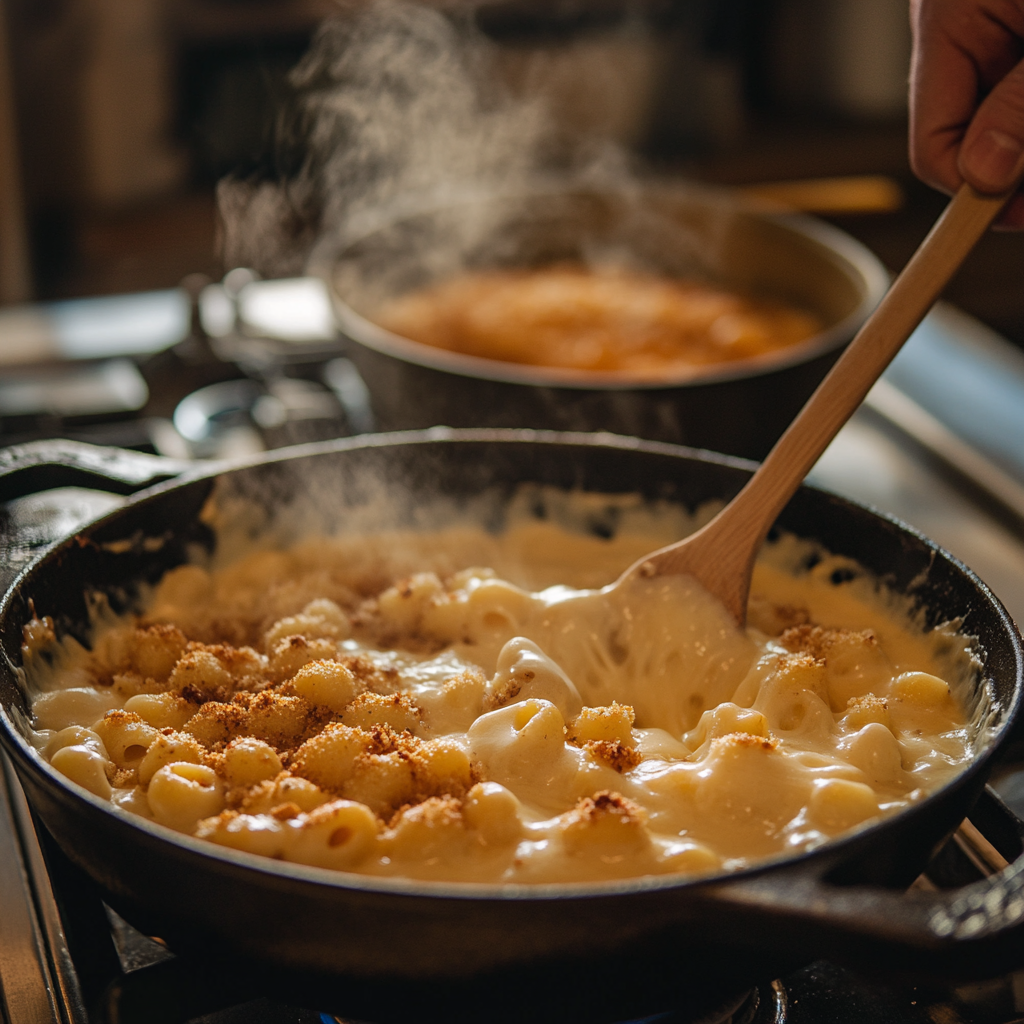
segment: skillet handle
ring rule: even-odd
[[[196,463],[111,447],[103,447],[62,439],[30,442],[0,450],[0,503],[44,490],[68,486],[88,487],[120,495],[131,494],[153,484],[178,476]]]
[[[1024,853],[997,874],[962,887],[931,892],[917,889],[904,892],[871,887],[842,886],[795,872],[781,878],[770,874],[722,886],[717,895],[728,918],[735,914],[744,919],[749,929],[751,917],[764,917],[780,945],[810,959],[827,958],[898,971],[956,978],[988,978],[1020,969],[1024,961]],[[988,795],[1013,820],[1021,824],[989,791]]]

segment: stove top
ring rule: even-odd
[[[180,457],[198,458],[227,457],[373,430],[367,389],[342,351],[323,284],[310,278],[262,282],[240,268],[216,285],[201,277],[187,278],[180,289],[124,297],[60,302],[22,312],[0,310],[0,446],[57,437]]]
[[[123,329],[88,349],[82,325],[61,337],[51,323],[51,354],[70,359],[6,372],[0,391],[0,442],[67,435],[185,458],[230,455],[373,429],[372,410],[365,388],[322,318],[314,282],[263,282],[240,308],[238,280],[186,293],[160,293],[150,301],[151,334]],[[812,482],[897,515],[936,540],[980,573],[1020,622],[1024,615],[1024,356],[973,320],[942,306],[924,323],[864,407],[844,429],[812,473]],[[106,906],[93,886],[36,827],[7,762],[0,781],[0,1016],[6,1024],[315,1024],[346,1020],[343,992],[334,1006],[321,1006],[287,981],[255,975],[243,965],[200,962],[171,954],[158,939],[141,935]],[[670,1010],[647,1020],[675,1024],[1006,1024],[1024,1021],[1024,971],[971,985],[867,975],[819,961],[778,979],[764,979],[746,991],[702,994],[686,1011]],[[983,835],[1012,859],[1022,851],[1019,836],[990,790],[971,814],[982,835],[966,826],[954,836],[915,885],[947,888],[968,883],[1006,863]],[[37,549],[122,500],[107,494],[67,489],[10,502],[6,513],[33,527]],[[1006,764],[997,773],[993,790],[1024,818],[1024,765]],[[175,344],[168,346],[170,312],[175,316]],[[251,327],[244,336],[237,332],[243,313]]]

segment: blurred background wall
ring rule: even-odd
[[[174,285],[187,272],[223,273],[217,250],[214,190],[218,178],[265,164],[289,68],[301,57],[320,21],[340,11],[334,0],[0,0],[7,45],[0,34],[0,222],[0,302],[119,292]],[[497,45],[496,74],[516,93],[544,95],[566,135],[612,139],[652,170],[745,188],[810,179],[874,177],[791,196],[865,240],[892,269],[902,266],[945,200],[914,181],[907,166],[905,95],[910,43],[905,0],[503,0],[470,7],[457,0],[444,4],[453,18],[473,21]],[[950,290],[951,298],[1024,346],[1024,299],[1020,285],[1024,237],[992,234],[979,248]]]

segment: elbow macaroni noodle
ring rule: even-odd
[[[744,632],[687,577],[640,580],[612,595],[566,586],[572,554],[582,567],[579,579],[611,578],[651,541],[573,537],[548,524],[500,538],[453,530],[429,537],[312,541],[291,550],[255,553],[214,573],[190,564],[168,572],[143,615],[101,627],[90,652],[69,639],[57,642],[45,617],[26,626],[25,664],[34,697],[35,737],[43,756],[68,779],[121,809],[230,848],[320,867],[428,879],[531,882],[594,880],[665,872],[698,873],[736,869],[760,858],[807,849],[917,801],[955,775],[971,759],[971,729],[954,689],[976,672],[969,641],[948,628],[923,633],[844,560],[825,555],[811,569],[787,570],[785,537],[756,569],[749,626]],[[562,585],[529,589],[473,565],[481,554],[528,582],[523,553],[559,564]]]

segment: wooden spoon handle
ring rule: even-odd
[[[758,507],[762,539],[786,502],[916,328],[958,268],[1004,206],[1008,197],[982,195],[966,184],[962,186],[867,321],[766,458],[762,466],[746,487],[743,499]]]
[[[659,572],[693,572],[743,623],[754,557],[775,519],[810,470],[930,308],[961,263],[1004,206],[1011,192],[1000,196],[982,195],[966,184],[961,187],[873,313],[738,496],[692,540],[698,542],[674,557],[667,549],[655,568]],[[714,553],[711,577],[707,576],[710,552]],[[694,572],[694,564],[699,564],[702,571]]]

